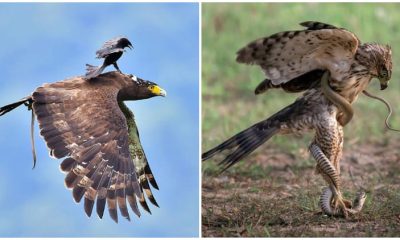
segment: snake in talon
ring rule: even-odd
[[[323,192],[320,198],[320,207],[324,213],[330,216],[343,216],[347,217],[347,213],[355,214],[361,211],[366,199],[366,194],[363,192],[358,193],[352,204],[351,208],[347,207],[343,199],[339,190],[340,184],[339,180],[339,176],[336,170],[332,164],[322,151],[315,143],[310,146],[310,152],[317,162],[317,164],[321,170],[323,174],[325,180],[329,183],[330,187],[324,188]],[[339,201],[338,204],[341,209],[332,209],[331,203],[334,197]]]
[[[326,215],[331,216],[342,216],[342,212],[332,209],[331,204],[331,200],[333,196],[332,190],[328,187],[325,187],[320,198],[320,203],[319,201],[322,210]],[[358,192],[352,204],[351,208],[347,208],[346,211],[352,214],[356,214],[360,212],[362,209],[366,199],[366,193],[364,192]]]

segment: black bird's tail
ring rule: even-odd
[[[16,108],[23,104],[24,104],[29,107],[32,102],[32,97],[30,96],[28,96],[16,102],[6,105],[2,107],[0,107],[0,116],[4,115],[5,114],[10,111],[11,111]]]
[[[271,137],[279,132],[282,124],[286,123],[301,112],[303,108],[304,100],[300,99],[286,107],[269,118],[257,123],[233,136],[224,142],[217,146],[202,154],[202,161],[204,161],[227,149],[228,154],[219,164],[222,168],[221,173],[243,158],[247,156],[262,144],[271,138]]]
[[[88,79],[94,78],[101,74],[105,68],[105,65],[99,66],[101,67],[90,65],[91,64],[86,64],[86,71],[85,78]]]

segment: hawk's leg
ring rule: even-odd
[[[332,211],[329,210],[331,215],[339,215],[338,207],[342,214],[347,218],[347,207],[341,193],[339,189],[340,187],[340,180],[339,175],[331,162],[315,141],[309,147],[311,153],[313,157],[317,162],[317,169],[319,173],[323,176],[324,180],[328,183],[330,190],[333,195],[333,198],[329,199],[329,206],[331,203],[331,199],[334,206],[334,210]],[[328,211],[323,208],[324,213]],[[323,206],[325,205],[320,204]],[[329,208],[330,210],[330,205]]]
[[[118,66],[116,62],[114,62],[113,65],[117,70],[118,72],[122,73]]]
[[[333,195],[332,201],[335,212],[339,208],[342,213],[346,218],[347,214],[347,208],[352,205],[349,205],[350,201],[343,199],[340,189],[340,161],[342,153],[343,141],[343,128],[333,116],[324,116],[321,120],[316,128],[316,135],[314,140],[310,147],[310,150],[314,158],[317,162],[317,172],[321,173],[325,181],[328,183]]]

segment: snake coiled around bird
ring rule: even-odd
[[[310,151],[317,162],[317,164],[322,171],[325,178],[334,186],[333,188],[327,187],[324,188],[320,198],[320,207],[324,213],[330,216],[342,216],[348,214],[339,211],[338,209],[332,209],[331,204],[333,196],[339,194],[336,189],[339,189],[340,183],[339,175],[335,168],[323,152],[315,143],[310,146]],[[344,97],[332,90],[329,84],[329,80],[330,74],[327,70],[322,77],[321,82],[321,89],[327,99],[337,106],[341,112],[337,119],[339,123],[343,126],[350,122],[354,114],[354,111],[351,105]],[[352,204],[351,208],[346,208],[346,211],[353,214],[360,212],[365,202],[366,198],[365,192],[359,192],[356,196]],[[367,96],[371,96],[376,99],[380,100],[385,103],[389,110],[389,114],[385,122],[386,126],[391,129],[387,123],[392,111],[389,104],[387,102],[364,91]]]

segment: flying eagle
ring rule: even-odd
[[[280,32],[268,37],[255,40],[237,52],[237,62],[242,63],[259,65],[267,77],[256,89],[254,93],[259,94],[271,88],[281,88],[288,92],[305,92],[295,102],[268,118],[235,135],[202,155],[202,159],[206,160],[224,151],[228,152],[220,163],[224,171],[240,160],[244,158],[274,135],[278,134],[301,133],[307,131],[314,131],[315,135],[310,147],[311,154],[317,161],[317,171],[322,175],[329,185],[333,196],[328,205],[333,204],[335,209],[331,212],[337,213],[336,209],[339,207],[342,215],[347,216],[348,213],[354,213],[350,202],[341,197],[339,175],[343,144],[343,128],[351,119],[353,112],[350,104],[356,100],[359,94],[366,89],[372,78],[379,78],[382,90],[386,88],[391,77],[392,67],[391,50],[389,46],[368,43],[362,44],[354,34],[345,29],[318,22],[304,22],[305,30]],[[365,196],[361,193],[359,201],[363,202]],[[332,194],[324,193],[323,198]],[[323,205],[323,210],[331,207]],[[356,209],[361,209],[359,204]]]
[[[117,206],[124,218],[131,220],[128,212],[127,201],[136,215],[140,216],[137,200],[146,211],[151,212],[145,200],[144,192],[151,203],[158,207],[150,187],[158,188],[140,141],[139,134],[133,114],[123,102],[127,100],[140,100],[158,96],[166,96],[166,92],[155,83],[141,79],[132,75],[125,75],[118,72],[108,72],[88,81],[82,77],[75,77],[62,81],[46,84],[38,88],[30,95],[19,101],[0,108],[0,116],[23,104],[27,105],[31,108],[39,123],[40,133],[50,150],[50,156],[58,159],[63,158],[60,169],[67,174],[65,180],[66,187],[72,190],[74,200],[79,203],[84,197],[84,210],[90,218],[95,202],[97,215],[102,218],[107,201],[110,217],[118,223]]]

